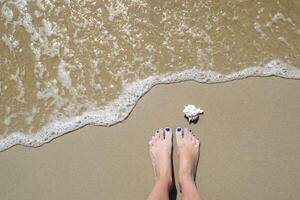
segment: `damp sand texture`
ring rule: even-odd
[[[28,146],[38,146],[56,137],[89,124],[109,126],[125,119],[140,97],[155,84],[191,80],[207,83],[221,82],[253,76],[278,76],[288,78],[299,79],[300,58],[300,0],[280,1],[203,1],[144,1],[140,0],[116,1],[35,1],[25,0],[19,1],[1,0],[0,37],[0,117],[0,151],[19,143]]]
[[[154,173],[149,154],[148,143],[156,129],[160,127],[170,126],[174,130],[176,126],[187,127],[187,121],[183,120],[182,106],[187,102],[196,104],[200,102],[205,114],[201,117],[196,125],[192,126],[193,132],[202,140],[197,176],[197,186],[204,200],[300,200],[299,180],[300,153],[300,85],[297,80],[288,80],[276,77],[264,78],[253,77],[242,80],[228,82],[220,84],[200,84],[193,82],[159,85],[155,87],[141,99],[128,118],[123,122],[111,127],[87,126],[64,136],[38,148],[29,148],[19,145],[0,153],[0,200],[52,200],[56,199],[75,200],[141,200],[146,199],[154,185]],[[178,165],[176,144],[174,142],[174,173],[178,174]],[[180,191],[176,200],[180,200]]]

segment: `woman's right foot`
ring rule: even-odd
[[[199,156],[200,141],[192,134],[192,131],[185,128],[182,130],[183,129],[179,127],[177,128],[176,129],[176,134],[177,152],[179,159],[179,184],[180,186],[182,182],[187,181],[194,181],[196,174]]]

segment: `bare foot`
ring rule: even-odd
[[[173,184],[172,183],[172,166],[171,162],[172,148],[172,132],[170,128],[165,128],[165,130],[161,129],[160,129],[153,135],[151,140],[149,142],[149,147],[151,159],[155,174],[156,180],[157,181],[164,181],[171,188]]]
[[[185,180],[194,181],[196,174],[199,156],[199,152],[200,142],[192,133],[190,129],[190,131],[186,128],[185,127],[183,131],[180,127],[176,129],[176,134],[177,152],[179,159],[179,186]]]

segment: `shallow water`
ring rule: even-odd
[[[211,83],[237,79],[249,76],[265,76],[274,75],[289,78],[300,79],[300,0],[280,1],[245,1],[241,0],[215,1],[144,1],[140,0],[122,1],[97,1],[83,0],[79,1],[25,0],[1,0],[0,34],[0,104],[0,151],[18,143],[31,146],[38,146],[66,132],[71,131],[86,124],[111,125],[125,118],[139,98],[155,84],[187,80]]]

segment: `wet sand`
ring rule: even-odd
[[[299,155],[300,149],[300,80],[290,80],[272,77],[269,78],[251,78],[219,84],[201,84],[194,82],[188,82],[156,86],[141,99],[128,118],[123,122],[111,127],[101,127],[89,126],[68,134],[38,148],[29,148],[21,146],[16,146],[0,154],[0,199],[28,200],[43,199],[131,199],[135,200],[145,199],[153,186],[153,172],[148,152],[148,141],[155,130],[160,127],[169,126],[173,129],[177,126],[188,126],[182,114],[183,106],[189,103],[201,106],[206,111],[197,124],[190,126],[202,141],[201,154],[197,177],[198,187],[201,192],[203,199],[260,200],[285,200],[300,199],[300,159]],[[176,151],[175,153],[175,173],[177,168]]]

